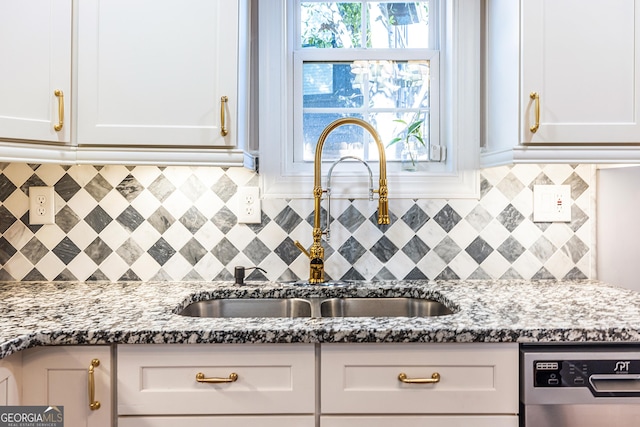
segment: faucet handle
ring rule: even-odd
[[[245,272],[247,270],[256,269],[261,271],[266,274],[267,272],[263,269],[259,267],[250,267],[236,266],[234,270],[234,272],[235,284],[239,285],[243,285],[244,284]]]
[[[309,258],[311,258],[311,255],[307,249],[303,247],[301,243],[300,242],[296,240],[295,242],[294,240],[294,245]]]

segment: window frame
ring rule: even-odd
[[[479,198],[479,188],[480,85],[480,2],[476,0],[433,0],[441,2],[439,9],[442,19],[440,23],[445,29],[440,40],[439,86],[440,102],[438,110],[431,108],[431,114],[437,114],[439,123],[439,142],[446,147],[447,157],[444,162],[428,162],[424,171],[406,172],[388,165],[389,198]],[[259,115],[260,179],[263,197],[272,198],[312,198],[313,162],[295,162],[293,142],[296,134],[296,108],[301,108],[301,94],[295,93],[294,80],[296,63],[294,55],[297,31],[288,31],[296,25],[294,0],[269,0],[268,8],[260,8],[258,15],[258,39],[259,43],[258,76]],[[368,198],[367,177],[363,169],[350,170],[340,167],[332,191],[332,198]],[[323,161],[323,186],[330,163]],[[378,162],[369,162],[373,172],[377,176]]]

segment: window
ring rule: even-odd
[[[438,106],[438,43],[437,24],[429,22],[431,17],[437,19],[434,3],[427,0],[408,3],[387,3],[376,1],[364,0],[346,2],[314,2],[304,1],[296,4],[296,45],[293,50],[294,64],[294,106],[295,140],[303,142],[294,146],[294,161],[313,161],[318,136],[331,121],[346,116],[360,117],[372,124],[388,147],[385,155],[389,162],[401,161],[403,153],[411,154],[407,167],[412,169],[429,158],[427,148],[431,140],[438,140],[438,115],[431,116],[429,107],[431,102]],[[356,127],[345,127],[336,132],[324,145],[323,161],[334,161],[346,155],[357,156],[368,161],[377,161],[378,153],[369,135]]]
[[[254,0],[259,8],[259,128],[261,175],[264,196],[287,197],[296,196],[311,197],[314,152],[318,137],[326,126],[339,117],[351,116],[361,118],[374,125],[385,145],[389,183],[389,197],[461,197],[478,196],[476,171],[479,121],[479,2],[464,0],[424,0],[409,2],[370,0],[333,1],[295,0],[271,0],[267,3]],[[322,155],[324,173],[337,159],[349,155],[365,159],[375,171],[378,152],[368,133],[355,126],[343,126],[333,131],[325,143]],[[366,194],[365,176],[357,162],[341,165],[343,190],[333,189],[335,197],[360,197]],[[474,60],[475,72],[467,68]]]

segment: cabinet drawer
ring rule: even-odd
[[[390,426],[397,427],[505,427],[518,427],[518,416],[514,415],[492,416],[485,415],[471,416],[454,415],[430,416],[412,416],[391,415],[387,416],[321,416],[320,427],[386,427]]]
[[[204,414],[222,414],[313,413],[315,401],[315,352],[312,344],[240,345],[193,345],[172,344],[168,345],[118,345],[118,415]],[[217,384],[197,382],[196,376],[199,372],[208,378],[228,378],[233,373],[237,374],[237,381]]]
[[[221,426],[228,427],[315,427],[315,419],[313,415],[305,416],[206,416],[198,416],[144,417],[120,417],[118,420],[118,427],[174,427],[178,426],[201,427]]]
[[[390,413],[415,414],[445,413],[450,414],[518,414],[518,361],[517,344],[404,344],[326,344],[321,346],[321,408],[323,414]],[[439,374],[439,382],[424,384],[407,384],[399,380],[399,373],[404,373],[410,379],[430,379],[435,373]]]

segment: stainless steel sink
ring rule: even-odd
[[[441,303],[433,300],[412,298],[401,298],[331,298],[321,302],[320,309],[322,317],[426,317],[446,315],[454,313],[448,307]]]
[[[292,318],[299,317],[426,317],[446,315],[455,313],[445,305],[434,300],[414,298],[396,297],[377,298],[342,297],[338,298],[257,298],[249,299],[235,298],[205,300],[192,303],[177,313],[184,316],[225,318],[272,317]]]
[[[251,317],[311,317],[311,305],[308,300],[295,298],[284,298],[282,299],[217,299],[201,301],[192,303],[182,310],[179,314],[184,316],[199,317],[218,317],[225,318],[238,317],[242,318]]]

